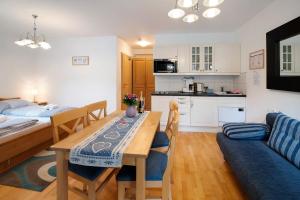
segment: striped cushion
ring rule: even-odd
[[[270,137],[267,143],[270,147],[286,158],[299,168],[300,168],[300,121],[291,118],[283,114],[279,114],[281,115],[278,115],[275,121],[273,129]]]
[[[268,125],[260,123],[227,123],[223,125],[223,133],[229,137],[229,138],[236,139],[246,139],[259,140],[263,140],[270,131]]]

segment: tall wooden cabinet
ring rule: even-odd
[[[127,94],[133,93],[132,92],[132,59],[127,55],[122,53],[121,56],[122,61],[121,74],[121,100],[122,102],[122,98]],[[126,109],[126,105],[122,103],[121,105],[121,109]]]
[[[145,109],[147,110],[151,110],[151,93],[154,92],[155,88],[155,83],[153,73],[153,58],[149,56],[144,56],[146,57],[133,58],[133,85],[132,83],[133,89],[133,93],[138,95],[139,97],[142,90],[143,95],[145,99]]]

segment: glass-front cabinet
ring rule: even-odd
[[[194,72],[201,72],[202,68],[201,70],[201,61],[202,53],[201,46],[191,46],[191,70],[189,71]]]
[[[213,61],[213,46],[211,45],[193,45],[190,47],[191,53],[190,52],[191,58],[191,67],[190,71],[193,72],[214,72]]]
[[[213,46],[205,46],[203,47],[204,51],[204,71],[207,72],[212,72],[214,71],[213,64]]]
[[[284,44],[280,46],[281,54],[281,72],[294,72],[293,59],[293,46],[288,44]]]

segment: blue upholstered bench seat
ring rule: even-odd
[[[99,167],[95,167],[85,166],[73,164],[69,162],[68,166],[70,171],[80,176],[92,181],[94,180],[108,168]]]
[[[283,157],[267,146],[264,141],[242,140],[233,140],[229,138],[222,133],[218,133],[217,137],[217,141],[224,155],[225,160],[228,162],[233,171],[250,200],[295,200],[300,199],[300,170]]]
[[[154,151],[150,151],[149,155],[146,161],[146,181],[161,181],[163,178],[164,173],[166,169],[168,160],[168,156],[165,154],[160,152]],[[117,176],[117,180],[120,181],[135,181],[136,179],[136,167],[134,166],[123,166],[119,172]]]
[[[151,148],[156,148],[169,146],[170,140],[169,142],[168,134],[167,136],[166,132],[160,131],[156,133],[152,144]]]

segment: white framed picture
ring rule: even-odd
[[[73,56],[72,59],[72,65],[89,65],[89,56]]]
[[[249,58],[249,69],[252,70],[259,69],[263,69],[264,67],[264,49],[250,53]]]

